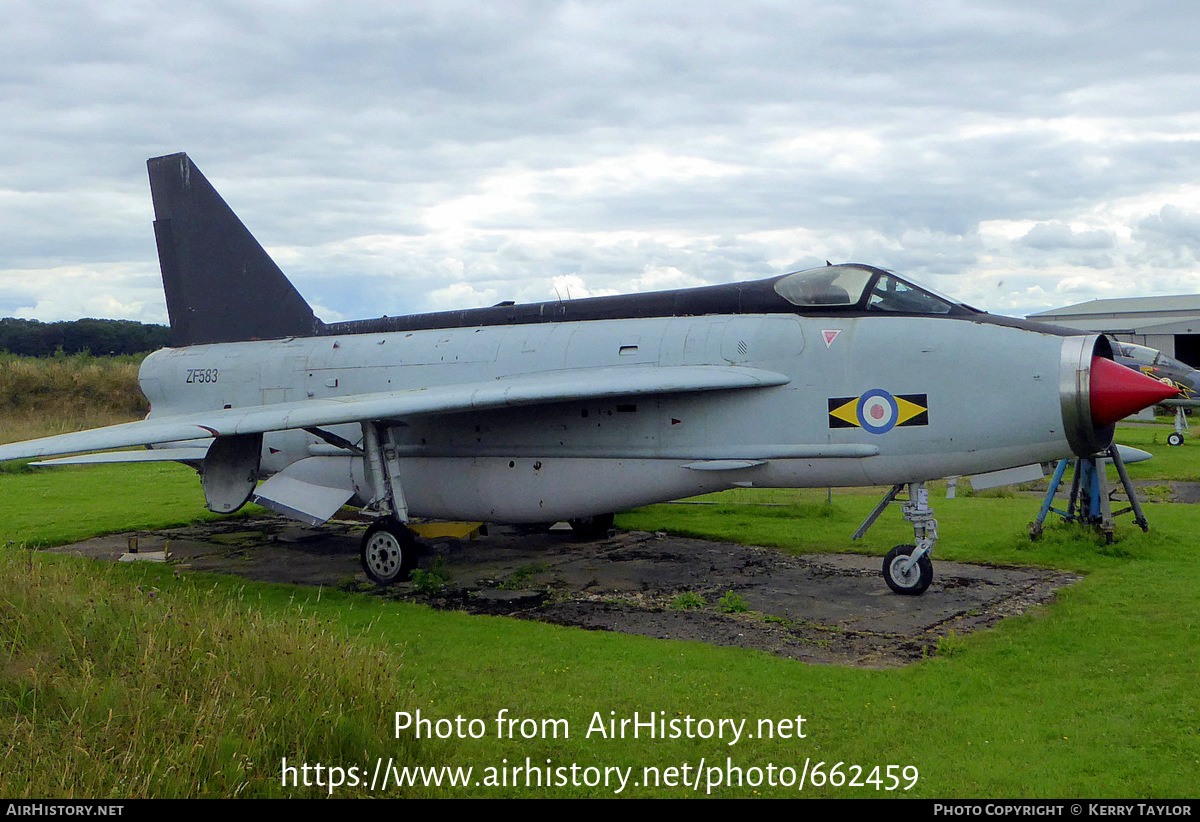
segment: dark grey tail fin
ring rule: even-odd
[[[314,335],[322,325],[312,309],[185,153],[181,153],[147,160],[155,217],[154,228],[171,328],[171,346]]]

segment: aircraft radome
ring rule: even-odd
[[[899,593],[921,594],[933,579],[929,553],[938,535],[923,482],[1096,453],[1111,444],[1116,420],[1175,393],[1161,383],[1115,364],[1108,339],[982,313],[929,292],[883,269],[859,264],[832,265],[758,281],[656,293],[516,305],[328,324],[321,321],[186,155],[177,154],[148,161],[157,240],[173,345],[148,356],[140,370],[140,385],[153,409],[144,421],[0,446],[0,460],[133,447],[143,449],[86,455],[48,463],[173,460],[197,467],[210,510],[232,513],[250,499],[309,524],[322,523],[350,500],[378,517],[362,541],[362,567],[379,584],[403,579],[415,564],[414,538],[404,524],[413,516],[511,523],[570,521],[581,530],[606,530],[615,511],[735,487],[813,487],[909,484],[904,516],[914,525],[915,544],[894,547],[884,562],[884,578]]]

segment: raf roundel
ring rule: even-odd
[[[871,389],[857,397],[837,397],[828,399],[829,427],[833,429],[846,428],[858,428],[875,435],[885,434],[897,427],[927,426],[929,422],[928,411],[928,397],[924,394],[892,394],[882,389]]]
[[[899,415],[899,409],[895,398],[888,392],[881,389],[872,389],[861,396],[857,409],[858,422],[863,429],[874,434],[882,434],[888,432],[896,425]]]

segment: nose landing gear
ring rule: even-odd
[[[933,568],[930,556],[938,538],[937,522],[928,503],[928,492],[923,481],[907,483],[909,500],[901,501],[904,518],[913,525],[915,544],[895,546],[884,559],[882,571],[885,580],[893,592],[904,595],[920,595],[929,587],[933,578]],[[860,539],[888,506],[904,488],[906,484],[896,484],[889,491],[854,534],[851,539]]]

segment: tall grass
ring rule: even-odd
[[[0,442],[10,442],[135,420],[145,416],[150,408],[138,387],[137,378],[142,356],[98,357],[82,354],[37,358],[0,353]]]
[[[383,751],[402,765],[412,761],[403,741],[385,742],[391,703],[401,691],[402,654],[388,646],[346,634],[340,627],[295,607],[285,614],[262,612],[255,602],[212,585],[194,585],[163,569],[141,575],[141,570],[95,563],[82,575],[79,560],[49,561],[22,548],[0,548],[0,682],[0,796],[87,798],[274,796],[307,793],[280,785],[280,760],[358,764]]]

